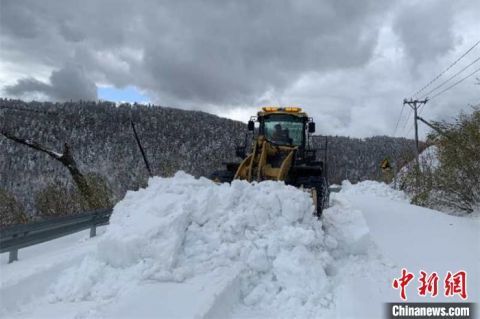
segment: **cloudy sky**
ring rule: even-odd
[[[413,1],[304,0],[236,1],[223,0],[183,1],[112,0],[92,1],[60,0],[54,1],[0,0],[0,96],[42,100],[99,99],[146,102],[188,109],[201,110],[244,121],[262,105],[301,105],[315,118],[320,133],[363,137],[382,134],[411,137],[412,118],[407,109],[402,110],[402,99],[411,97],[480,40],[479,23],[480,1],[417,0]],[[431,100],[421,113],[424,117],[431,120],[448,119],[462,110],[467,111],[480,102],[479,72]],[[480,44],[415,97],[420,98],[462,69],[480,57]],[[474,63],[428,96],[432,97],[480,67],[479,63]]]

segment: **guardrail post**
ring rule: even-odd
[[[112,209],[104,209],[91,212],[54,219],[48,219],[24,225],[13,225],[0,229],[0,253],[9,253],[8,262],[11,263],[18,260],[18,250],[24,248],[68,235],[80,231],[90,229],[90,237],[97,236],[96,227],[108,224]]]
[[[96,227],[97,226],[93,225],[92,226],[90,229],[90,238],[91,238],[96,236]]]
[[[10,250],[9,255],[9,263],[11,263],[18,260],[18,249],[12,249],[14,250]]]

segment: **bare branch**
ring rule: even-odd
[[[34,141],[31,141],[27,139],[23,139],[16,136],[10,133],[3,129],[0,129],[0,134],[1,134],[7,138],[16,142],[27,146],[34,149],[45,153],[57,160],[61,160],[60,159],[63,155],[59,153],[52,150],[50,150],[46,147]]]
[[[63,153],[59,153],[50,149],[43,145],[34,141],[18,137],[6,131],[5,129],[1,128],[0,130],[0,134],[11,140],[36,150],[47,154],[51,157],[60,162],[68,169],[75,183],[83,197],[85,198],[91,208],[96,208],[95,195],[88,183],[84,175],[80,171],[74,158],[71,152],[69,145],[65,142]]]

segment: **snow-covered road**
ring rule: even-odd
[[[451,216],[437,211],[409,204],[403,193],[395,191],[380,183],[368,181],[353,185],[344,182],[342,191],[339,196],[345,198],[353,208],[361,211],[369,228],[369,235],[373,244],[372,251],[380,258],[371,258],[365,263],[371,267],[365,273],[348,280],[351,284],[346,284],[347,295],[353,294],[350,299],[362,300],[361,295],[367,295],[363,303],[352,309],[345,307],[350,317],[368,317],[367,314],[376,314],[372,317],[381,317],[381,302],[400,302],[399,292],[391,288],[392,279],[400,276],[401,267],[416,275],[414,281],[406,287],[408,302],[436,302],[463,301],[458,296],[446,298],[443,294],[443,280],[447,271],[456,272],[464,269],[468,275],[468,301],[477,303],[480,299],[480,218]],[[428,273],[437,272],[439,276],[439,293],[435,298],[420,296],[417,291],[419,286],[418,277],[421,270]],[[377,280],[382,277],[388,279],[384,282]],[[367,294],[365,287],[370,287]],[[345,314],[340,310],[341,317]]]
[[[357,195],[348,197],[353,206],[362,210],[370,230],[370,235],[383,254],[397,264],[415,272],[421,269],[442,273],[464,269],[470,274],[469,281],[471,287],[470,296],[478,300],[480,283],[478,274],[480,267],[480,225],[477,219],[445,215],[426,208],[413,206],[407,203],[393,202],[387,198],[381,198],[369,195]]]
[[[94,240],[81,233],[20,251],[20,261],[7,265],[6,254],[1,256],[0,317],[19,318],[276,318],[382,318],[383,302],[400,301],[399,292],[391,287],[393,278],[398,277],[402,267],[418,276],[418,271],[437,272],[443,276],[446,271],[467,270],[469,301],[478,301],[480,282],[480,223],[478,218],[455,217],[409,204],[403,193],[393,190],[384,184],[369,181],[353,185],[344,182],[341,193],[331,195],[332,207],[325,211],[321,222],[312,217],[313,208],[308,194],[280,183],[268,182],[253,185],[242,182],[219,185],[181,173],[171,179],[153,178],[146,189],[130,193],[115,207],[110,226]],[[408,301],[433,299],[417,296],[417,282],[407,287]],[[447,299],[439,295],[434,301]],[[461,301],[456,295],[451,301]]]

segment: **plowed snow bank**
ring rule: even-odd
[[[52,301],[76,301],[85,300],[108,301],[133,284],[145,281],[180,281],[224,267],[239,267],[242,300],[247,305],[259,304],[279,311],[288,310],[297,314],[300,307],[306,311],[328,302],[329,282],[324,270],[331,257],[323,247],[323,233],[320,222],[313,216],[313,207],[309,194],[279,182],[266,182],[250,184],[242,181],[218,185],[204,178],[196,179],[180,171],[172,178],[151,178],[147,188],[127,194],[124,200],[116,205],[107,230],[99,244],[96,252],[62,275],[51,290]]]
[[[397,201],[409,202],[408,196],[402,191],[396,190],[389,186],[384,183],[380,183],[375,181],[364,181],[352,184],[348,181],[343,181],[342,184],[341,194],[346,196],[357,195],[364,195],[375,196],[389,199]]]

